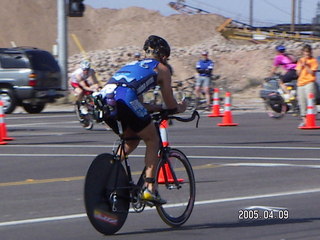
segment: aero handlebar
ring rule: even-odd
[[[195,110],[193,112],[190,117],[179,117],[171,114],[174,114],[169,112],[171,111],[169,110],[164,110],[159,113],[153,114],[152,113],[152,118],[156,121],[161,122],[164,120],[173,119],[182,122],[190,122],[194,120],[197,117],[196,127],[198,128],[198,125],[200,117],[199,113]]]

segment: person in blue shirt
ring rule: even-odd
[[[161,199],[157,191],[155,183],[155,175],[156,167],[158,162],[159,138],[157,131],[149,113],[163,110],[164,108],[169,110],[173,113],[183,113],[186,109],[186,102],[179,103],[175,100],[171,84],[171,71],[167,61],[170,55],[170,47],[166,40],[158,36],[152,35],[147,38],[142,49],[145,51],[145,58],[138,61],[134,61],[127,64],[118,70],[111,78],[106,85],[100,92],[101,97],[105,103],[110,106],[114,106],[115,111],[105,118],[105,122],[112,128],[114,132],[126,138],[139,137],[145,142],[146,148],[145,158],[146,172],[145,180],[146,184],[146,188],[142,194],[142,199],[160,204],[164,204],[165,200]],[[156,85],[159,85],[165,106],[159,105],[152,105],[143,103],[143,94]],[[125,150],[128,155],[138,146],[140,140],[131,140],[126,142]],[[118,126],[116,119],[121,122],[121,126]]]
[[[210,109],[211,103],[211,93],[210,95],[211,89],[211,81],[212,73],[214,65],[214,62],[208,58],[208,52],[203,50],[201,58],[196,64],[196,69],[199,75],[198,76],[196,81],[195,90],[195,94],[198,100],[201,96],[201,91],[203,90],[205,94],[207,105],[208,110]]]

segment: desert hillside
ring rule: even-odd
[[[85,16],[78,18],[68,18],[68,29],[70,34],[76,34],[84,48],[88,51],[114,48],[124,46],[140,46],[146,37],[151,34],[157,34],[162,36],[167,39],[173,46],[186,46],[194,44],[206,39],[211,35],[215,33],[215,27],[221,24],[224,20],[223,16],[213,15],[206,15],[188,16],[179,14],[167,17],[163,16],[158,12],[136,7],[120,10],[109,9],[105,8],[101,9],[94,9],[89,6],[86,6]],[[29,0],[27,5],[25,0],[1,0],[2,5],[2,9],[0,17],[2,32],[0,39],[0,43],[2,47],[10,47],[13,40],[18,46],[35,46],[49,50],[52,50],[52,45],[56,43],[57,35],[57,13],[55,0]],[[69,46],[70,54],[76,54],[78,50],[71,37],[69,37]]]
[[[276,42],[265,44],[254,44],[250,42],[240,42],[223,38],[216,30],[226,19],[222,16],[213,14],[203,15],[184,15],[178,14],[165,17],[158,12],[135,7],[119,10],[105,8],[101,9],[95,9],[87,6],[84,18],[68,18],[69,42],[69,72],[74,70],[83,57],[70,35],[75,33],[99,74],[99,78],[103,81],[109,78],[114,71],[126,62],[132,60],[131,54],[141,50],[144,41],[148,35],[153,34],[159,35],[167,39],[173,49],[170,63],[174,69],[174,82],[181,81],[195,74],[194,68],[195,64],[203,50],[208,50],[211,59],[215,61],[215,68],[214,73],[221,76],[216,85],[232,92],[237,92],[256,87],[262,83],[262,79],[269,74],[275,46],[280,43],[285,44],[290,51],[299,55],[299,50],[303,44],[298,42]],[[0,39],[0,47],[10,47],[12,42],[19,46],[32,46],[41,48],[51,51],[52,45],[56,43],[57,35],[57,22],[56,1],[50,0],[28,0],[28,6],[25,0],[2,0],[2,9],[0,17],[2,33]],[[319,44],[314,43],[316,57],[320,54]]]

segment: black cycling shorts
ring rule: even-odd
[[[286,74],[285,73],[281,79],[283,83],[287,83],[297,79],[298,77],[295,69],[290,69]]]
[[[141,131],[150,124],[152,120],[150,115],[144,107],[139,101],[134,90],[130,89],[131,88],[117,87],[115,98],[116,102],[116,106],[117,110],[116,119],[121,122],[122,128],[124,132],[128,127],[132,130],[137,133]],[[109,118],[104,121],[112,128],[115,133],[119,134],[119,130],[117,122],[114,118]]]

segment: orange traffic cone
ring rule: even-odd
[[[158,177],[158,184],[170,183],[174,183],[174,179],[171,171],[169,165],[169,163],[165,163],[161,168]],[[163,147],[167,147],[169,146],[167,130],[168,126],[168,122],[169,121],[165,120],[161,122],[160,127],[160,134],[162,142]],[[178,179],[179,182],[183,182],[183,179]]]
[[[4,141],[5,139],[5,132],[4,132],[2,127],[4,124],[4,120],[3,107],[3,103],[0,99],[0,145],[4,145],[8,143]]]
[[[231,94],[230,92],[226,92],[225,103],[224,108],[225,106],[224,114],[223,118],[222,123],[216,124],[219,126],[236,126],[239,124],[237,123],[233,123],[231,109]]]
[[[216,88],[214,90],[213,102],[212,109],[212,113],[207,116],[210,117],[221,117],[224,115],[220,113],[220,105],[219,101],[220,103],[219,94],[219,90],[220,89]]]
[[[306,118],[306,122],[305,126],[299,127],[299,129],[320,129],[320,126],[316,126],[316,115],[314,110],[315,106],[314,101],[314,94],[312,93],[310,93],[308,97],[308,102]]]
[[[15,138],[8,137],[7,134],[7,130],[6,125],[4,121],[4,114],[3,107],[4,105],[2,101],[0,101],[0,134],[1,138],[0,139],[2,138],[2,140],[9,141],[14,139]]]
[[[170,183],[174,183],[174,179],[171,171],[169,165],[169,163],[165,163],[161,168],[159,173],[158,180],[158,184]],[[177,179],[178,182],[182,182],[185,180],[183,179]]]

